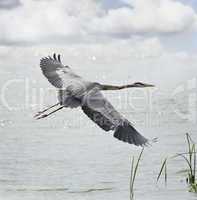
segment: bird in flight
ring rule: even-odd
[[[114,137],[122,141],[139,146],[144,146],[148,144],[148,140],[137,131],[130,122],[119,113],[103,95],[101,91],[110,90],[119,90],[127,88],[138,88],[153,87],[155,85],[138,82],[131,84],[119,86],[111,85],[107,85],[96,82],[92,82],[84,80],[83,78],[72,71],[70,67],[62,64],[60,55],[53,54],[53,57],[49,56],[41,59],[40,64],[41,69],[44,75],[53,86],[57,88],[58,94],[58,103],[55,104],[42,111],[39,111],[34,117],[37,119],[41,119],[46,117],[64,108],[74,108],[81,107],[82,111],[94,122],[101,128],[106,131],[114,131]],[[56,109],[51,112],[47,112],[49,109],[56,107]]]

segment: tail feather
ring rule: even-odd
[[[131,124],[127,123],[126,124],[120,125],[117,127],[114,133],[114,137],[122,141],[126,142],[130,144],[133,144],[137,146],[143,146],[147,144],[148,142],[148,140],[139,133]]]

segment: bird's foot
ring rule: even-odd
[[[37,120],[40,119],[44,118],[48,116],[47,114],[44,114],[36,118]]]
[[[158,138],[156,137],[152,139],[153,144],[154,143],[158,142]]]
[[[44,112],[40,111],[38,112],[34,115],[34,119],[35,118],[42,114]]]

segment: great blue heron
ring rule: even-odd
[[[56,112],[65,107],[75,108],[80,107],[86,115],[100,127],[106,131],[114,130],[114,137],[122,141],[139,146],[143,146],[147,144],[148,140],[144,137],[133,127],[131,123],[120,114],[115,109],[109,102],[101,93],[102,90],[120,90],[126,88],[131,88],[136,87],[140,88],[149,87],[153,87],[154,85],[137,82],[132,84],[120,86],[108,85],[104,85],[97,82],[90,82],[85,80],[81,77],[74,73],[68,66],[64,66],[61,61],[60,55],[53,54],[53,58],[49,56],[41,59],[40,64],[43,73],[50,83],[58,89],[58,103],[42,111],[39,112],[34,116],[38,119],[44,118]],[[57,109],[47,114],[44,113],[55,106],[59,106]]]

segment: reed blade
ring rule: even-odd
[[[167,174],[167,169],[166,165],[167,161],[167,158],[165,158],[164,162],[162,164],[161,168],[157,177],[157,182],[158,182],[161,176],[164,169],[165,167],[165,174]],[[164,176],[167,177],[167,175]]]

